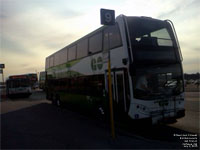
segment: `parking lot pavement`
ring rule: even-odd
[[[200,127],[199,129],[200,123],[200,103],[199,92],[186,92],[185,95],[185,117],[178,119],[178,121],[174,124],[169,125],[172,127],[173,127],[190,132],[194,133],[198,133],[200,136]]]
[[[11,99],[7,98],[2,99],[2,101],[0,103],[0,109],[1,107],[0,112],[1,114],[10,112],[24,108],[39,104],[44,102],[46,103],[50,103],[50,101],[46,100],[46,97],[44,92],[40,90],[36,90],[35,92],[34,90],[31,96],[27,98],[23,98],[19,97],[20,98],[15,98]]]
[[[117,134],[116,140],[112,140],[108,126],[105,126],[100,122],[74,112],[65,109],[61,109],[51,105],[47,103],[41,103],[36,105],[7,113],[1,114],[2,140],[2,148],[20,149],[39,148],[41,149],[46,148],[50,149],[67,148],[90,148],[94,149],[105,148],[122,148],[120,149],[129,148],[179,148],[181,147],[180,143],[176,143],[164,141],[151,140],[138,137],[140,136],[127,136],[124,134]]]
[[[165,126],[155,127],[151,128],[147,126],[144,126],[138,130],[137,129],[132,132],[116,129],[116,140],[111,139],[109,125],[97,120],[66,109],[62,109],[55,106],[51,105],[49,101],[45,100],[45,94],[40,91],[36,91],[29,99],[21,99],[9,100],[1,102],[2,113],[0,118],[1,122],[1,149],[31,149],[29,148],[37,149],[77,149],[81,148],[90,149],[138,149],[178,149],[183,148],[183,141],[173,135],[176,134],[191,134],[191,132],[184,131],[175,127]]]

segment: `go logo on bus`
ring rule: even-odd
[[[93,71],[100,70],[103,68],[103,61],[102,57],[97,57],[99,58],[93,58],[91,61],[91,67]]]

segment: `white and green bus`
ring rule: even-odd
[[[107,78],[108,74],[108,52],[111,64],[112,89],[114,112],[115,118],[119,119],[124,118],[131,120],[136,120],[149,119],[154,124],[158,122],[172,118],[175,119],[185,116],[184,101],[184,89],[182,61],[181,53],[177,37],[172,22],[168,20],[159,20],[148,17],[132,17],[121,15],[116,18],[115,25],[109,26],[103,26],[51,55],[46,58],[46,85],[47,99],[52,100],[53,104],[60,105],[65,105],[76,108],[78,110],[85,110],[91,113],[99,110],[103,113],[107,112],[108,100],[107,96],[108,86],[108,82]]]

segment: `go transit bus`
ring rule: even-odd
[[[74,42],[51,55],[46,58],[46,85],[47,99],[52,100],[53,104],[73,106],[80,110],[86,110],[91,112],[101,110],[101,113],[106,113],[108,100],[107,96],[108,86],[107,75],[108,77],[108,52],[110,56],[112,83],[112,89],[114,112],[114,116],[118,119],[125,118],[131,120],[149,120],[154,124],[166,120],[179,118],[185,116],[184,101],[184,89],[182,61],[182,57],[178,41],[173,24],[170,20],[160,20],[147,17],[132,17],[121,15],[116,18],[115,25],[109,26],[103,26],[98,29]]]
[[[10,97],[23,96],[28,97],[32,94],[30,80],[28,75],[12,75],[14,76],[9,76],[9,78],[6,82],[7,96]]]

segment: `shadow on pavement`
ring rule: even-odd
[[[176,139],[173,135],[180,133],[182,134],[186,132],[170,127],[164,126],[147,128],[145,129],[140,128],[139,130],[133,129],[131,132],[119,130],[117,128],[117,136],[114,141],[110,136],[110,132],[109,125],[106,125],[98,120],[92,119],[86,116],[81,115],[81,114],[64,109],[59,108],[47,103],[41,103],[41,104],[15,111],[4,114],[1,115],[1,148],[4,149],[49,149],[80,149],[78,148],[94,149],[159,149],[157,148],[174,149],[183,148],[181,141]],[[166,136],[169,138],[161,138]]]

